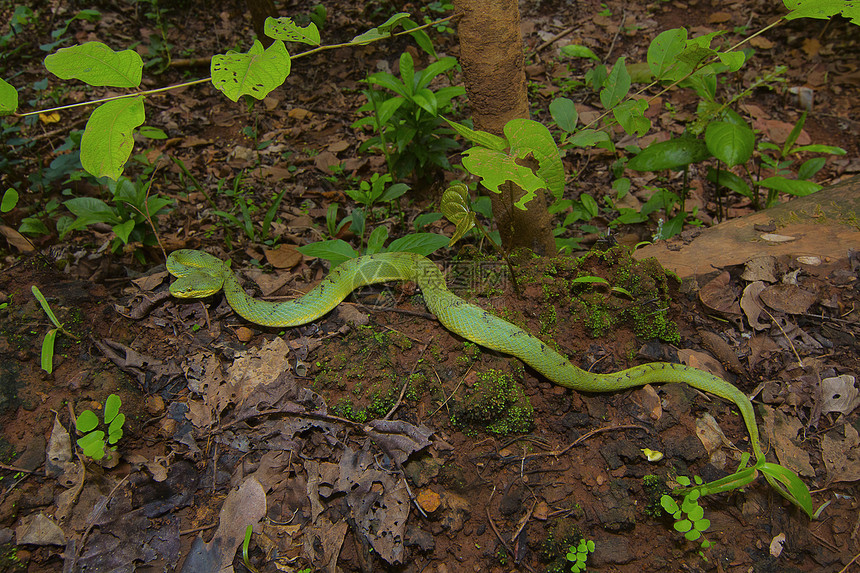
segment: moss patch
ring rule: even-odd
[[[534,411],[529,399],[524,393],[518,381],[522,377],[496,370],[489,370],[477,374],[478,379],[472,386],[464,398],[457,403],[451,418],[453,424],[468,432],[480,430],[496,434],[520,433],[529,431],[534,426]]]

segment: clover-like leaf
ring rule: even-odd
[[[235,103],[243,95],[249,95],[261,101],[273,90],[283,84],[290,72],[291,59],[282,40],[277,40],[265,50],[259,41],[255,39],[254,46],[246,53],[239,53],[231,50],[226,53],[213,56],[210,69],[213,85]]]
[[[78,432],[85,433],[90,431],[96,428],[98,424],[98,418],[92,410],[85,410],[79,414],[76,420],[76,428]]]
[[[144,122],[145,115],[142,96],[108,101],[95,109],[88,121],[81,142],[81,150],[80,157],[83,168],[96,177],[107,176],[114,180],[118,179],[133,149],[133,130]]]
[[[87,42],[83,44],[61,49],[45,58],[44,63],[46,68],[61,79],[77,79],[93,86],[105,86],[131,88],[139,86],[141,82],[143,65],[142,57],[133,50],[124,50],[117,52],[101,42]]]
[[[98,461],[103,458],[105,454],[104,449],[104,432],[100,430],[89,433],[77,440],[77,443],[81,448],[86,456]]]
[[[115,394],[109,395],[104,404],[104,420],[106,424],[110,424],[119,412],[121,404],[121,400],[119,396]]]

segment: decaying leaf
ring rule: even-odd
[[[814,477],[815,473],[810,463],[809,453],[797,446],[794,442],[803,426],[797,418],[786,416],[782,411],[766,406],[762,406],[765,430],[781,464],[804,477]]]
[[[822,401],[821,408],[822,414],[833,412],[839,412],[844,414],[848,414],[854,410],[860,403],[860,392],[857,387],[854,376],[846,374],[844,375],[822,379],[821,384],[821,391]]]
[[[827,472],[827,483],[842,482],[848,482],[860,480],[860,437],[857,430],[850,424],[845,424],[828,432],[823,436],[821,444],[822,456]]]
[[[699,298],[703,305],[711,311],[726,316],[733,317],[741,314],[741,309],[738,303],[737,294],[731,283],[731,276],[728,271],[723,271],[719,275],[703,286],[699,293]]]
[[[41,512],[21,518],[21,523],[16,529],[16,537],[18,545],[66,545],[65,537],[59,526]]]
[[[758,296],[765,288],[765,283],[761,281],[756,281],[746,286],[741,299],[740,306],[744,312],[751,327],[756,330],[762,330],[767,328],[770,324],[759,322],[759,319],[764,311],[760,302]]]

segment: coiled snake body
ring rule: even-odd
[[[587,392],[611,392],[652,383],[682,383],[731,401],[739,408],[750,437],[750,445],[757,460],[763,461],[753,406],[746,395],[733,385],[711,374],[684,365],[669,363],[648,363],[610,374],[590,373],[575,366],[566,358],[524,330],[458,297],[447,288],[444,276],[432,261],[421,255],[403,252],[368,255],[349,260],[336,267],[318,286],[298,299],[276,303],[253,299],[247,295],[230,268],[230,264],[204,252],[195,250],[179,250],[170,254],[166,268],[178,279],[169,287],[172,295],[182,298],[206,297],[223,289],[230,306],[243,318],[260,325],[276,327],[292,327],[310,322],[329,312],[356,288],[371,284],[399,280],[413,281],[417,283],[430,310],[446,328],[464,338],[487,348],[517,357],[551,381],[566,388]]]

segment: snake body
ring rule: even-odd
[[[167,261],[167,268],[177,279],[169,289],[178,298],[195,298],[208,296],[223,289],[230,306],[243,318],[260,325],[276,327],[292,327],[313,321],[330,311],[355,289],[365,285],[398,280],[415,281],[421,290],[428,308],[448,330],[484,347],[519,358],[549,380],[564,387],[583,392],[612,392],[651,383],[684,383],[699,390],[719,396],[734,403],[740,411],[750,437],[750,445],[758,461],[764,461],[753,407],[746,395],[733,385],[709,373],[683,365],[671,363],[648,363],[610,374],[596,374],[581,369],[537,338],[518,327],[464,300],[448,290],[444,276],[434,263],[422,255],[402,252],[368,255],[346,261],[331,271],[327,277],[312,290],[298,299],[276,303],[258,300],[247,295],[230,267],[230,263],[199,250],[179,250],[171,253]]]

